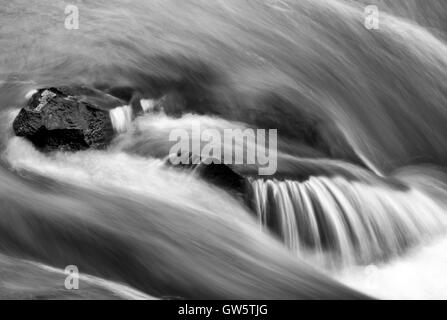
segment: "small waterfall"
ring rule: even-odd
[[[114,130],[118,133],[122,133],[128,131],[131,125],[131,123],[140,113],[135,111],[131,103],[130,105],[126,105],[114,108],[115,109],[110,110],[110,115],[112,123]],[[150,99],[140,99],[139,104],[143,113],[147,113],[153,111],[155,107],[155,101]]]
[[[133,113],[132,108],[130,105],[127,105],[123,106],[117,107],[111,110],[110,111],[110,115],[113,127],[116,133],[121,133],[125,132],[130,128],[133,117]]]
[[[330,264],[345,265],[360,263],[370,263],[377,260],[382,260],[398,254],[410,246],[417,244],[426,236],[434,235],[444,230],[447,225],[447,221],[443,209],[422,192],[416,189],[400,190],[384,185],[372,185],[360,182],[354,182],[341,178],[312,177],[306,182],[269,180],[253,180],[252,184],[254,195],[255,209],[262,228],[267,228],[279,235],[289,249],[298,253],[310,252],[322,257],[330,257]]]
[[[144,113],[151,111],[155,108],[155,101],[151,99],[141,99],[140,102],[141,108],[142,108]]]

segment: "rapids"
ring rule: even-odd
[[[444,0],[421,1],[375,1],[381,10],[379,30],[367,30],[363,25],[364,1],[348,0],[147,0],[111,0],[73,1],[79,8],[80,30],[67,30],[64,26],[64,8],[70,1],[9,0],[0,6],[0,298],[115,298],[234,298],[260,299],[329,298],[444,298],[447,278],[440,270],[445,263],[447,166],[447,54],[445,17],[447,6]],[[29,91],[48,86],[73,85],[80,83],[103,90],[127,86],[140,93],[144,114],[135,119],[129,104],[109,111],[117,136],[106,150],[42,153],[26,140],[13,135],[11,124],[20,107],[27,103]],[[193,173],[179,171],[164,164],[172,143],[167,139],[172,129],[190,128],[193,122],[205,129],[253,128],[278,129],[278,171],[273,177],[256,177],[254,166],[243,165],[236,169],[249,177],[253,199],[251,205],[239,202],[227,191],[204,181]],[[185,102],[179,116],[154,110],[154,101],[171,91],[182,94]],[[80,292],[74,293],[63,291],[63,269],[68,265],[77,265],[82,273]],[[239,150],[254,148],[253,144],[237,146]]]

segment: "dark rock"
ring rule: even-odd
[[[110,110],[119,106],[127,104],[125,100],[119,98],[111,95],[109,93],[88,87],[84,86],[74,86],[68,87],[63,87],[51,88],[59,91],[63,95],[72,97],[76,99],[80,102],[85,102],[89,104],[92,104],[96,107],[103,110]]]
[[[72,151],[81,150],[89,148],[103,148],[113,139],[114,132],[108,110],[117,106],[122,105],[122,101],[111,96],[104,94],[97,90],[81,87],[70,88],[62,87],[60,88],[44,88],[35,93],[13,122],[13,128],[17,136],[25,137],[37,147],[45,151],[59,150]]]
[[[106,93],[118,98],[124,101],[129,102],[135,94],[136,90],[131,87],[127,86],[114,86],[116,87],[107,88],[105,91]]]
[[[245,177],[241,176],[228,166],[224,164],[220,163],[215,163],[205,164],[202,162],[197,166],[196,170],[204,179],[221,187],[229,189],[234,191],[238,194],[243,196],[246,192],[247,185],[247,181]]]
[[[162,111],[166,114],[173,117],[180,117],[186,110],[186,101],[184,97],[180,93],[175,91],[171,91],[162,96],[155,104],[154,111]]]
[[[238,173],[227,165],[215,159],[207,159],[207,162],[203,159],[198,159],[198,163],[194,164],[193,159],[196,157],[190,153],[187,156],[188,160],[187,163],[183,163],[172,166],[193,171],[206,181],[217,186],[232,192],[236,196],[246,201],[250,190],[247,178]],[[172,165],[168,158],[167,164]]]

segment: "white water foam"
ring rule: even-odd
[[[447,268],[447,238],[443,238],[427,246],[416,248],[403,257],[381,265],[370,265],[366,267],[355,267],[346,269],[334,276],[336,279],[353,288],[381,299],[443,299],[447,299],[447,279],[445,275]]]
[[[34,94],[38,92],[36,89],[33,89],[26,93],[25,97],[28,99],[30,99]]]
[[[150,99],[141,99],[140,102],[140,104],[144,112],[145,113],[153,110],[155,106],[155,101]]]

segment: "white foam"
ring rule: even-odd
[[[36,89],[32,89],[34,90],[31,90],[25,95],[26,99],[30,99],[34,94],[38,92]]]
[[[372,265],[365,267],[357,267],[344,270],[343,273],[337,276],[338,280],[351,287],[378,298],[385,299],[427,299],[431,300],[436,299],[447,299],[447,279],[445,275],[447,268],[447,237],[437,242],[422,248],[415,249],[404,257],[383,265]]]
[[[155,105],[155,101],[150,99],[141,99],[140,102],[140,104],[142,108],[145,113],[154,109]]]

